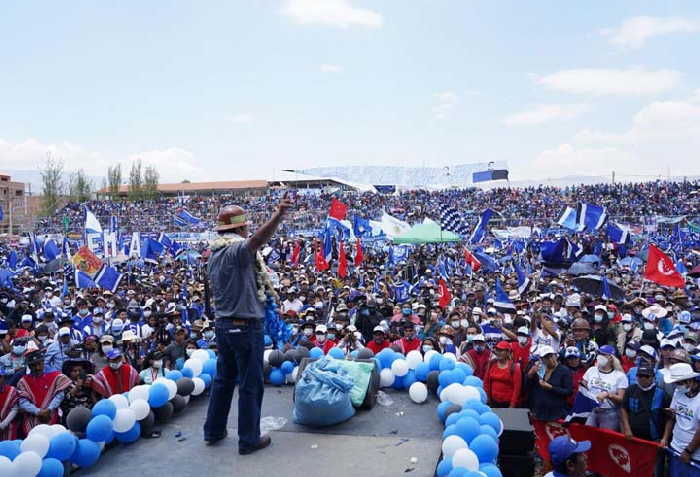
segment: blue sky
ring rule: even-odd
[[[135,157],[158,167],[164,180],[215,180],[271,177],[276,169],[338,165],[444,165],[488,161],[508,161],[512,179],[537,179],[571,174],[637,176],[665,173],[700,175],[700,61],[700,4],[693,1],[608,1],[338,0],[167,1],[13,1],[3,2],[0,27],[0,169],[38,168],[48,151],[64,160],[68,169],[82,168],[93,175],[103,175],[107,165],[119,161],[127,166]]]

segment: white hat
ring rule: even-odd
[[[321,324],[320,324],[316,326],[315,331],[316,333],[320,332],[323,333],[327,333],[327,328],[325,325]]]
[[[550,354],[556,354],[556,353],[552,347],[548,345],[543,345],[539,347],[538,346],[536,353],[539,357],[544,357]]]
[[[669,369],[670,373],[665,376],[665,382],[669,384],[675,383],[684,380],[695,378],[700,376],[700,373],[694,372],[690,364],[684,363],[677,363],[672,365],[671,365]]]
[[[489,307],[487,311],[488,314],[496,314],[497,312],[496,308],[494,307]]]
[[[385,328],[380,325],[378,325],[373,328],[373,332],[378,332],[385,333]]]
[[[662,318],[666,316],[668,312],[665,308],[658,305],[652,305],[642,310],[642,316],[646,319],[650,321],[654,321],[658,318]]]
[[[517,290],[510,290],[508,294],[509,299],[513,299],[515,300],[519,299],[519,294]]]
[[[481,308],[479,307],[474,307],[472,310],[472,314],[475,315],[481,315],[483,312]]]
[[[131,330],[127,330],[123,332],[122,337],[122,341],[138,341],[139,339],[137,335]]]
[[[604,312],[607,312],[607,308],[603,305],[596,305],[594,309],[595,311],[600,310]]]
[[[58,330],[58,335],[59,337],[63,336],[70,335],[70,328],[66,327],[63,327]]]
[[[530,331],[528,327],[524,326],[518,328],[516,334],[519,335],[529,336],[530,335]]]
[[[485,343],[485,338],[483,334],[477,334],[476,336],[475,334],[472,340],[473,341],[484,341]]]
[[[631,314],[627,313],[626,313],[622,315],[621,322],[626,323],[633,323],[634,321],[634,320]]]
[[[581,298],[579,294],[578,293],[574,293],[574,294],[568,296],[565,302],[565,306],[568,307],[580,307],[581,305]]]
[[[32,322],[33,320],[32,316],[28,314],[26,314],[21,317],[21,322]]]
[[[120,331],[123,329],[124,325],[123,321],[119,318],[115,318],[112,322],[111,325],[111,329],[116,331]]]

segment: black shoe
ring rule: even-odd
[[[221,437],[211,438],[205,439],[205,444],[209,446],[213,445],[226,438],[228,434],[227,430],[225,430],[223,435]]]
[[[260,440],[256,446],[252,448],[247,449],[239,448],[239,455],[247,455],[267,447],[271,444],[271,438],[267,433],[261,436]]]

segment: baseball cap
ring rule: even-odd
[[[382,326],[378,325],[373,328],[373,332],[380,332],[384,334],[385,333],[385,329]]]
[[[569,358],[574,357],[580,358],[580,353],[579,349],[575,346],[570,346],[565,349],[565,358]]]
[[[70,335],[70,329],[67,327],[63,327],[58,330],[58,335],[59,337],[63,336]]]
[[[485,342],[485,339],[483,334],[478,334],[473,337],[472,341],[478,341]]]
[[[567,436],[559,436],[551,441],[549,445],[549,451],[551,458],[552,464],[556,466],[560,465],[566,461],[570,457],[574,454],[586,452],[591,449],[591,441],[582,441],[578,442]]]
[[[21,317],[21,322],[31,322],[33,321],[33,317],[31,315],[27,314],[26,314]]]
[[[530,331],[528,327],[523,326],[518,328],[516,333],[517,335],[528,336],[530,335]]]
[[[615,350],[613,346],[609,345],[605,345],[600,347],[598,351],[600,354],[613,355],[615,354]]]
[[[327,333],[327,327],[324,325],[320,324],[316,326],[315,331],[317,333]]]
[[[658,355],[657,352],[652,346],[648,345],[643,345],[639,348],[638,352],[640,352],[644,353],[648,355],[656,360],[658,359]]]
[[[511,349],[511,345],[507,342],[505,341],[501,341],[496,344],[495,349],[502,350],[509,350]]]
[[[111,349],[106,355],[106,357],[110,360],[118,358],[122,356],[122,354],[120,350],[118,349]]]
[[[655,370],[653,366],[647,363],[643,363],[638,367],[637,371],[637,375],[650,376],[655,376]]]

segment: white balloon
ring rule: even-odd
[[[299,366],[295,366],[291,374],[290,373],[290,378],[292,383],[295,383],[297,380],[299,370]]]
[[[129,401],[126,397],[121,394],[115,394],[111,396],[110,395],[109,400],[112,401],[115,405],[118,411],[120,409],[125,409],[129,407]]]
[[[458,448],[455,452],[452,458],[452,464],[454,469],[460,467],[465,468],[471,471],[479,471],[479,462],[478,458],[474,452],[468,448]]]
[[[30,436],[34,434],[40,434],[50,439],[52,435],[52,433],[51,426],[47,424],[40,424],[35,427],[31,429],[28,435]]]
[[[5,476],[12,476],[16,475],[16,468],[14,463],[10,459],[5,456],[0,456],[0,475]]]
[[[442,450],[445,458],[449,458],[453,457],[458,449],[465,449],[468,447],[466,442],[460,437],[456,435],[451,435],[443,440],[442,446]]]
[[[131,389],[129,393],[129,399],[132,403],[138,400],[143,400],[148,401],[149,395],[149,391],[150,385],[138,385]]]
[[[42,464],[42,459],[36,452],[23,452],[15,458],[13,462],[15,469],[15,475],[23,477],[35,477],[40,472]]]
[[[415,382],[410,386],[409,391],[409,396],[412,401],[419,404],[425,402],[429,393],[425,384],[421,382]]]
[[[30,435],[20,443],[20,450],[23,452],[32,452],[36,453],[41,460],[45,456],[48,451],[50,443],[49,439],[45,434],[35,433]],[[49,429],[50,432],[50,426]]]
[[[113,420],[113,431],[119,433],[123,433],[129,431],[134,425],[136,421],[136,416],[134,410],[127,408],[117,409],[116,415]]]
[[[435,350],[429,350],[424,354],[423,359],[424,362],[429,363],[433,355],[438,354],[440,354]]]
[[[263,359],[264,363],[269,363],[269,355],[275,350],[271,349],[269,349],[264,351]]]
[[[159,377],[153,382],[156,383],[162,383],[167,387],[169,392],[169,396],[168,398],[169,400],[173,398],[174,398],[177,393],[177,387],[176,383],[172,380],[164,377]]]
[[[472,399],[480,400],[481,398],[480,394],[477,388],[472,386],[467,386],[461,385],[461,388],[457,391],[454,394],[450,400],[455,404],[462,406],[468,401]]]
[[[194,351],[191,357],[193,359],[199,360],[203,362],[208,360],[210,357],[208,351],[204,349],[199,349]]]
[[[443,389],[439,397],[442,402],[449,401],[456,404],[457,398],[458,398],[458,394],[463,385],[458,383],[452,383]]]
[[[402,359],[398,359],[392,362],[391,369],[392,373],[396,376],[401,377],[407,374],[409,369],[406,360]]]
[[[203,363],[202,361],[190,358],[191,359],[186,360],[183,367],[191,369],[193,373],[193,376],[196,377],[200,375],[202,371],[203,367]]]
[[[194,377],[196,378],[192,378],[192,380],[194,384],[194,389],[192,393],[191,394],[195,396],[197,396],[203,393],[205,389],[205,385],[204,381],[200,378],[198,377]]]
[[[395,378],[393,373],[392,373],[391,369],[383,369],[380,373],[380,387],[387,387],[391,386],[394,382]]]
[[[408,365],[409,369],[414,370],[418,364],[422,362],[423,358],[421,354],[418,350],[411,350],[406,356],[406,361]]]
[[[451,352],[448,352],[443,354],[443,357],[447,358],[455,362],[457,361],[456,355],[455,354]]]
[[[62,433],[66,432],[70,432],[62,425],[60,424],[56,424],[49,427],[51,427],[51,437],[49,437],[49,440],[55,436]]]
[[[147,417],[150,411],[150,407],[146,400],[139,399],[132,402],[129,407],[134,413],[137,420],[141,420]]]

